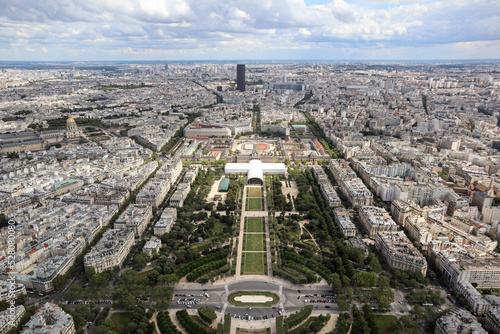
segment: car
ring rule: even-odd
[[[282,315],[282,311],[278,311],[279,315]]]
[[[326,305],[325,308],[330,308],[330,306],[328,305]]]
[[[220,306],[216,306],[216,309],[220,309],[221,307]]]
[[[203,289],[203,291],[207,291],[207,289]]]
[[[252,310],[252,308],[251,307],[247,307],[247,310]]]
[[[301,293],[301,290],[297,290],[298,293]]]

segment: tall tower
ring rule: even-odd
[[[244,92],[245,90],[245,65],[243,64],[238,64],[237,67],[237,90]]]

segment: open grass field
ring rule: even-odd
[[[113,329],[118,333],[124,333],[127,325],[131,320],[132,316],[132,313],[127,313],[121,312],[119,313],[114,313],[111,317],[111,319],[115,328]]]
[[[382,334],[386,334],[399,333],[402,329],[398,319],[394,316],[390,315],[377,315],[375,319],[376,322],[381,331]]]
[[[223,224],[220,222],[216,222],[214,225],[214,226],[213,230],[216,235],[222,234],[223,232],[224,224]]]
[[[246,202],[246,210],[249,211],[262,211],[263,209],[263,198],[261,197],[257,197],[259,198],[247,198]]]
[[[247,197],[262,197],[262,188],[260,187],[248,187]]]
[[[264,251],[265,249],[265,243],[264,234],[245,234],[244,237],[243,251]]]
[[[247,219],[246,217],[245,228],[245,232],[264,232],[264,217],[248,217]]]
[[[266,253],[262,252],[258,253],[251,253],[245,252],[241,255],[243,256],[242,261],[242,275],[266,275],[266,270],[265,260]]]

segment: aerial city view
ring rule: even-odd
[[[0,36],[0,334],[82,334],[285,334],[500,333],[500,59],[500,3],[487,0],[388,1],[292,0],[239,3],[148,0],[144,1],[24,1],[2,5]]]

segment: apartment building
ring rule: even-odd
[[[134,232],[136,237],[140,237],[143,233],[147,225],[152,217],[152,208],[150,205],[130,204],[127,208],[117,219],[114,224],[114,229],[132,229]]]
[[[99,273],[122,265],[130,250],[134,242],[134,233],[133,229],[111,229],[106,231],[99,241],[84,257],[84,263],[85,267],[93,267],[97,273]]]
[[[62,310],[60,307],[53,303],[46,303],[41,307],[37,311],[23,327],[20,333],[23,334],[51,334],[55,333],[62,334],[71,334],[76,333],[73,317]]]
[[[352,222],[350,218],[346,209],[344,208],[337,208],[335,209],[334,210],[334,220],[336,224],[341,231],[344,236],[349,237],[355,237],[356,235],[356,228],[354,224]]]
[[[477,318],[465,309],[455,309],[437,320],[436,323],[435,334],[467,333],[480,334],[487,334],[487,331],[483,329]]]
[[[353,178],[355,179],[350,179],[341,181],[340,185],[341,189],[348,200],[353,206],[367,206],[372,205],[373,201],[373,195],[367,188],[364,184],[361,179],[357,178]]]
[[[160,218],[154,227],[154,235],[159,236],[169,232],[174,224],[177,217],[177,210],[174,208],[166,208],[163,212]]]
[[[377,232],[375,245],[390,267],[404,271],[420,271],[425,276],[427,269],[427,262],[423,255],[415,248],[411,242],[401,230],[397,232]]]
[[[398,225],[393,221],[388,212],[381,208],[373,206],[361,206],[359,211],[359,215],[360,221],[363,227],[367,230],[370,237],[375,238],[378,232],[388,231],[389,232],[394,231],[398,231],[399,229]]]

